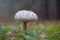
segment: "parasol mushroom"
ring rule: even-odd
[[[26,10],[22,10],[18,11],[15,15],[15,20],[20,21],[22,21],[24,25],[23,26],[23,31],[25,35],[26,33],[27,22],[33,21],[37,21],[38,19],[38,17],[35,12]]]

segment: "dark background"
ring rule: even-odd
[[[45,20],[59,20],[60,18],[60,0],[0,0],[0,22],[10,21],[14,20],[14,16],[17,11],[22,10],[26,10],[24,9],[29,10],[31,10],[35,12],[36,12],[37,16],[38,15],[40,21],[40,19]]]

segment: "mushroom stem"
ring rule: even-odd
[[[23,32],[26,36],[26,34],[27,22],[24,22],[23,25]],[[26,40],[25,37],[24,40]]]
[[[26,34],[27,22],[24,22],[23,29],[23,33]]]

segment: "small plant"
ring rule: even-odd
[[[6,35],[6,31],[0,26],[0,40],[7,40],[8,39]]]

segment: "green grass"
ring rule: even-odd
[[[4,25],[0,25],[0,40],[12,40],[10,39],[17,40],[25,40],[23,39],[30,40],[60,40],[60,25],[54,25],[50,26],[50,25],[45,28],[41,28],[38,24],[34,24],[30,26],[28,26],[26,31],[26,35],[23,34],[23,25],[21,24],[18,25],[17,23],[12,24],[14,23],[10,24]],[[45,35],[46,33],[46,36],[44,37],[39,36],[42,34],[43,31]],[[8,34],[8,32],[9,32],[9,33]]]

